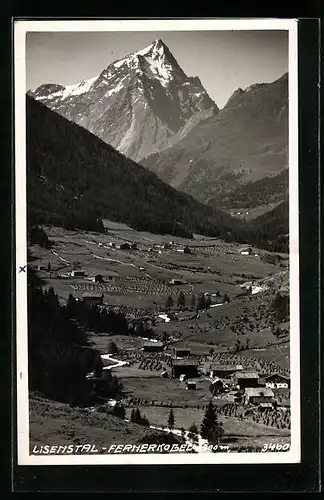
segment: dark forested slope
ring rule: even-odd
[[[276,207],[254,219],[250,224],[254,229],[264,233],[265,234],[276,235],[285,235],[289,233],[289,201],[287,200],[276,206]]]
[[[232,219],[229,215],[205,206],[188,195],[179,192],[159,179],[156,174],[135,163],[83,128],[69,121],[27,95],[27,148],[28,190],[28,216],[30,224],[49,224],[62,225],[68,228],[82,228],[92,230],[103,230],[101,219],[105,218],[126,223],[136,229],[189,236],[194,232],[216,236],[222,236],[240,240],[239,233],[243,223]]]

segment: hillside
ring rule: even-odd
[[[276,252],[282,252],[289,253],[289,201],[285,200],[273,209],[250,221],[248,225],[250,233],[249,239],[256,241],[258,240],[261,242],[260,247],[267,248]]]
[[[137,444],[151,438],[153,442],[158,442],[158,437],[163,442],[167,442],[167,435],[152,430],[144,426],[129,422],[109,414],[97,410],[92,411],[88,408],[80,408],[47,399],[35,393],[31,393],[29,401],[30,448],[31,452],[35,446],[47,445],[64,446],[69,445],[90,444],[98,449],[100,453],[106,453],[103,450],[107,449],[111,444]]]
[[[285,201],[276,206],[275,208],[258,217],[251,221],[251,225],[256,229],[264,230],[264,233],[268,233],[271,235],[277,233],[277,235],[287,235],[289,232],[289,201],[285,199]]]
[[[134,162],[83,128],[69,121],[27,95],[27,122],[28,218],[29,224],[45,224],[62,225],[69,229],[80,228],[103,231],[101,219],[105,218],[118,222],[124,222],[136,229],[154,232],[190,236],[193,232],[215,236],[224,236],[239,240],[239,233],[242,223],[233,219],[230,215],[203,205],[184,193],[180,193],[159,179],[157,175]]]
[[[288,197],[288,189],[289,173],[287,168],[279,174],[265,177],[256,181],[240,183],[239,185],[227,194],[224,194],[222,198],[222,208],[228,207],[232,209],[239,208],[251,209],[253,208],[276,203],[281,202]]]
[[[281,173],[288,165],[287,151],[288,141],[288,73],[279,79],[271,83],[256,84],[244,90],[238,89],[219,113],[195,124],[185,136],[179,134],[170,139],[170,147],[161,152],[152,155],[141,161],[141,164],[156,172],[164,181],[177,188],[214,207],[228,207],[231,199],[236,199],[231,194],[234,190],[238,194],[242,188],[242,184],[248,183],[243,189],[244,197],[250,189],[255,189],[249,183]],[[287,193],[283,192],[280,202]],[[280,198],[280,190],[276,196]]]

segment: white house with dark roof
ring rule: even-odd
[[[245,404],[250,404],[273,403],[274,399],[274,394],[272,390],[273,389],[261,387],[248,387],[245,389],[244,396],[244,400]]]
[[[86,274],[84,270],[71,270],[70,275],[72,277],[85,277]]]
[[[243,255],[251,255],[252,253],[252,249],[251,247],[248,247],[240,249],[240,254]]]

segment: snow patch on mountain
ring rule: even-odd
[[[63,100],[70,96],[74,96],[83,94],[87,93],[90,89],[92,85],[98,78],[98,75],[89,79],[83,81],[76,84],[69,85],[64,87],[62,85],[62,90],[44,95],[36,96],[36,100],[51,100],[55,98],[60,98],[60,100]],[[37,88],[36,91],[31,92],[37,92]]]
[[[105,97],[109,97],[116,93],[118,93],[124,86],[122,82],[118,82],[120,83],[115,87],[106,92]]]
[[[123,59],[118,61],[115,63],[113,63],[114,67],[118,68],[122,66],[125,62],[125,59]]]
[[[171,65],[166,63],[163,56],[161,58],[157,59],[152,58],[148,57],[146,59],[150,65],[150,69],[151,71],[164,87],[173,79],[172,71],[172,67]]]
[[[73,87],[72,92],[68,95],[79,95],[85,93],[89,91],[92,85],[98,78],[98,76],[96,76],[89,79],[85,80]]]
[[[134,55],[139,55],[144,56],[153,49],[153,48],[157,43],[159,41],[154,41],[156,42],[153,42],[146,47],[134,53]]]

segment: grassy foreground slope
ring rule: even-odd
[[[49,445],[62,446],[66,445],[89,444],[94,445],[98,448],[106,447],[112,444],[134,444],[151,436],[156,436],[156,431],[152,430],[140,425],[126,421],[114,416],[85,408],[76,407],[50,400],[31,392],[29,402],[30,449],[33,450],[34,446]]]

